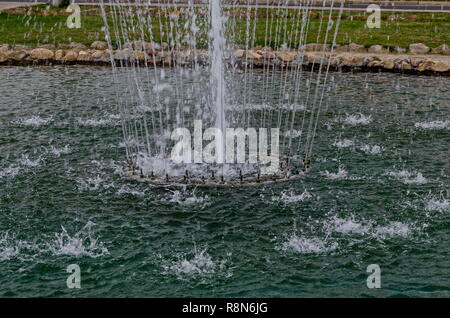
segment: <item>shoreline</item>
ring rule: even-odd
[[[355,52],[331,52],[279,50],[274,52],[270,47],[250,50],[237,49],[231,52],[225,63],[243,69],[256,69],[291,70],[299,69],[312,70],[327,69],[331,71],[354,72],[393,72],[407,74],[450,76],[450,55],[442,55],[391,53],[383,51],[381,53]],[[0,66],[77,65],[111,66],[111,56],[114,60],[114,64],[119,67],[124,66],[172,67],[176,66],[191,67],[196,64],[205,66],[209,64],[208,51],[203,49],[193,51],[188,49],[177,51],[165,50],[155,43],[146,43],[149,47],[145,50],[140,50],[132,46],[119,50],[113,50],[105,49],[106,43],[100,41],[94,45],[97,49],[88,48],[80,45],[76,48],[49,48],[43,47],[32,49],[19,45],[12,48],[7,46],[0,46]]]

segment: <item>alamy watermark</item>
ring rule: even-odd
[[[72,3],[67,7],[66,12],[71,13],[68,17],[66,21],[66,23],[67,27],[71,29],[74,28],[81,28],[81,10],[79,5],[77,4]]]
[[[67,266],[66,271],[66,272],[70,274],[66,280],[67,288],[72,289],[77,288],[75,289],[80,289],[81,287],[81,271],[79,265],[75,264],[71,264]]]
[[[381,28],[381,9],[379,5],[375,4],[371,4],[367,7],[366,12],[369,13],[373,13],[368,16],[366,24],[369,29],[377,28]]]
[[[376,289],[381,288],[381,270],[379,265],[377,264],[369,264],[366,269],[367,273],[371,273],[368,277],[366,283],[368,288],[371,289],[378,288]]]

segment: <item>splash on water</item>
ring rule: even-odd
[[[4,178],[2,177],[9,178],[13,178],[19,174],[20,168],[19,167],[15,167],[11,166],[7,168],[0,169],[0,178]]]
[[[450,212],[450,200],[441,198],[430,198],[426,201],[425,206],[425,210],[431,212]]]
[[[123,185],[117,192],[118,195],[130,194],[136,196],[142,196],[146,195],[145,191],[141,191],[134,189],[131,188],[127,185]]]
[[[348,171],[342,166],[341,166],[337,169],[339,170],[335,173],[329,172],[327,169],[325,172],[321,172],[321,175],[325,176],[327,179],[334,180],[340,180],[347,179],[348,177]]]
[[[296,194],[291,190],[283,190],[279,196],[272,196],[272,201],[275,202],[279,202],[285,204],[289,204],[303,201],[312,197],[310,193],[306,190],[302,193],[300,194]]]
[[[49,149],[49,153],[50,153],[56,156],[56,157],[60,157],[61,155],[70,153],[71,151],[71,147],[70,149],[69,145],[65,145],[64,147],[60,148],[53,146]]]
[[[382,147],[381,147],[377,145],[369,146],[371,145],[364,145],[358,148],[360,149],[360,150],[368,154],[377,155],[375,154],[380,154],[382,151]]]
[[[182,206],[185,206],[200,205],[203,207],[207,206],[209,203],[209,198],[207,195],[203,196],[199,196],[195,193],[196,191],[195,189],[191,191],[187,190],[188,189],[184,189],[182,190],[173,190],[172,189],[170,199],[167,201],[170,202],[176,203]]]
[[[351,234],[367,234],[371,229],[371,224],[363,224],[357,221],[353,216],[346,218],[342,218],[335,216],[331,219],[330,224],[333,231],[345,234],[353,233]]]
[[[95,224],[89,221],[81,230],[72,235],[69,234],[66,229],[62,226],[62,232],[58,233],[55,233],[55,239],[48,244],[48,249],[55,255],[66,255],[78,257],[85,256],[95,258],[109,254],[108,250],[94,235],[93,227]]]
[[[429,130],[450,130],[450,121],[433,121],[429,122],[423,122],[415,123],[415,127],[420,129]]]
[[[117,123],[111,118],[97,119],[84,119],[78,118],[77,121],[80,126],[94,127],[107,126],[112,125]]]
[[[96,191],[102,188],[106,189],[110,188],[114,186],[112,183],[106,183],[104,179],[99,175],[94,176],[96,177],[89,177],[85,179],[81,178],[77,178],[78,188],[79,191]]]
[[[51,116],[47,118],[43,118],[38,116],[32,116],[32,117],[21,119],[17,122],[20,125],[30,127],[34,127],[34,128],[46,125],[53,121],[53,117]]]
[[[393,221],[386,225],[374,227],[373,232],[374,236],[380,239],[383,239],[393,237],[408,237],[412,232],[413,231],[412,226],[406,223],[399,222],[395,221]]]
[[[347,124],[355,126],[356,125],[367,125],[372,122],[372,116],[370,115],[366,116],[360,113],[361,114],[354,114],[356,115],[351,114],[346,116],[342,121]]]
[[[6,233],[2,233],[0,236],[0,262],[8,260],[18,255],[20,251],[19,245],[15,239],[7,232]]]
[[[339,246],[337,242],[329,242],[325,239],[320,238],[316,237],[307,237],[299,236],[295,234],[290,235],[286,241],[282,243],[281,248],[284,251],[292,251],[298,253],[304,254],[313,253],[325,253],[330,252],[336,250]]]
[[[387,173],[388,176],[393,177],[393,178],[406,184],[424,184],[428,182],[428,180],[423,176],[421,172],[417,172],[405,170],[400,170],[402,171],[392,171]]]
[[[34,160],[30,159],[28,155],[24,154],[23,154],[19,160],[19,164],[23,166],[32,168],[37,167],[39,166],[42,159],[40,157]]]
[[[338,148],[346,148],[351,147],[355,144],[354,143],[352,140],[348,139],[345,139],[341,141],[335,141],[332,145]]]
[[[231,272],[227,267],[227,259],[215,260],[209,255],[206,248],[198,250],[195,246],[192,253],[182,254],[178,255],[177,260],[173,261],[165,261],[162,265],[164,275],[176,275],[181,280],[199,277],[201,278],[223,276],[228,277],[232,276]],[[230,256],[231,254],[226,255]]]

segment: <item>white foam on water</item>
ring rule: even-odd
[[[302,135],[302,131],[298,130],[289,130],[285,132],[284,135],[286,137],[298,138],[299,137]]]
[[[122,186],[117,192],[118,195],[129,194],[137,196],[142,196],[146,195],[145,191],[139,191],[135,189],[130,188],[128,185],[122,185]]]
[[[346,218],[342,218],[335,216],[331,219],[331,220],[330,224],[333,231],[345,234],[353,233],[351,234],[367,234],[371,229],[371,224],[363,224],[357,221],[353,216]]]
[[[2,177],[9,178],[7,177],[12,178],[18,175],[20,168],[19,167],[15,167],[11,166],[7,168],[0,169],[0,178],[4,178]]]
[[[69,145],[65,145],[64,147],[60,148],[53,146],[50,147],[49,152],[57,157],[59,157],[63,154],[67,154],[71,152],[71,149]]]
[[[329,242],[325,239],[314,237],[308,237],[298,236],[294,234],[289,236],[286,241],[281,244],[281,249],[284,251],[291,251],[303,254],[312,253],[324,253],[336,250],[339,246],[337,242]]]
[[[415,123],[415,127],[420,129],[429,130],[450,130],[450,121],[441,121],[437,120],[439,121],[423,122]]]
[[[77,118],[78,124],[82,126],[93,127],[103,126],[107,126],[112,124],[116,122],[110,118],[98,119],[85,119]]]
[[[47,118],[43,118],[38,116],[34,116],[27,118],[18,120],[16,123],[20,124],[19,125],[31,127],[38,127],[49,124],[52,120],[53,122],[53,117],[51,116]]]
[[[333,146],[340,148],[346,148],[354,146],[354,142],[351,140],[349,139],[345,139],[341,141],[337,141],[333,143]]]
[[[271,110],[275,109],[276,110],[280,109],[287,110],[291,110],[295,109],[297,111],[301,111],[305,110],[305,106],[300,104],[292,104],[284,103],[286,104],[262,103],[261,104],[255,103],[249,103],[244,107],[248,110]],[[227,110],[230,111],[242,111],[242,104],[232,104],[234,105],[229,105]]]
[[[178,260],[174,261],[165,261],[163,265],[163,274],[168,275],[175,275],[180,279],[187,279],[195,277],[205,277],[215,275],[230,277],[232,273],[227,268],[227,259],[219,260],[213,260],[211,256],[208,253],[206,248],[199,250],[195,248],[193,254],[183,254],[178,256]]]
[[[388,224],[383,226],[378,226],[373,228],[373,232],[374,236],[379,238],[400,237],[407,237],[412,234],[413,229],[412,228],[410,224],[394,221],[393,221]]]
[[[33,168],[33,167],[37,167],[39,166],[42,159],[40,157],[34,160],[30,159],[28,155],[25,154],[24,153],[18,161],[20,165]]]
[[[402,171],[390,171],[385,174],[396,179],[397,180],[402,182],[406,184],[424,184],[428,182],[428,180],[423,176],[421,172],[417,172],[405,170],[400,170]]]
[[[81,230],[71,235],[66,230],[62,225],[62,232],[58,233],[55,233],[55,238],[48,245],[48,249],[55,255],[66,255],[78,257],[85,256],[95,258],[109,254],[108,249],[104,246],[102,242],[99,242],[97,237],[95,237],[92,228],[95,224],[89,221]]]
[[[371,120],[373,120],[371,115],[366,116],[360,113],[361,114],[351,114],[342,119],[343,122],[354,126],[357,125],[367,125],[373,121]]]
[[[17,244],[15,238],[11,238],[11,237],[7,231],[6,233],[2,233],[0,236],[0,262],[5,261],[17,256],[18,255],[20,251],[19,244]]]
[[[171,195],[169,200],[167,201],[170,202],[176,203],[182,206],[201,205],[204,207],[210,203],[209,201],[209,197],[207,195],[203,196],[200,196],[196,195],[195,190],[189,191],[185,189],[181,190],[175,190],[171,191]]]
[[[106,183],[104,179],[99,175],[94,176],[96,177],[89,177],[85,179],[79,178],[76,179],[78,184],[78,190],[81,191],[96,191],[102,188],[106,189],[110,188],[114,186],[112,183]]]
[[[425,204],[425,210],[427,211],[434,212],[432,211],[439,212],[450,212],[450,200],[446,199],[438,198],[428,198]]]
[[[368,154],[373,154],[371,155],[380,154],[382,151],[382,147],[381,147],[377,145],[369,146],[371,145],[364,145],[358,148],[360,149],[360,150]]]
[[[306,190],[304,190],[304,192],[300,194],[296,194],[291,190],[283,190],[279,196],[272,196],[272,201],[276,202],[280,202],[285,204],[289,204],[306,200],[312,197],[310,193]]]
[[[348,177],[348,173],[345,169],[345,168],[341,166],[337,169],[339,170],[335,173],[329,172],[327,169],[325,172],[321,172],[321,175],[325,176],[327,179],[334,180],[340,180],[347,179]]]

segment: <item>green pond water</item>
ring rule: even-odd
[[[450,296],[450,78],[408,76],[393,74],[347,74],[331,73],[332,82],[319,125],[312,160],[313,170],[302,179],[265,186],[230,189],[155,188],[126,178],[122,171],[125,155],[116,98],[117,87],[112,84],[111,69],[90,67],[0,67],[0,296],[7,297],[314,297]],[[369,289],[366,285],[368,264],[378,264],[381,269],[381,289]],[[77,263],[81,270],[81,289],[68,289],[66,267]],[[165,70],[168,79],[179,76],[175,71]]]

